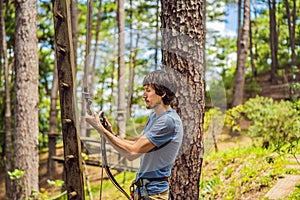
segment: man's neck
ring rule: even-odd
[[[168,110],[171,110],[172,109],[170,105],[163,105],[165,104],[161,105],[162,104],[158,105],[154,108],[154,110],[156,114],[156,116],[158,116],[162,114]]]

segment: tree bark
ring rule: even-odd
[[[38,122],[39,99],[38,90],[38,75],[39,71],[38,64],[38,49],[37,26],[37,0],[27,0],[25,1],[15,1],[16,12],[15,23],[15,48],[14,52],[15,58],[15,133],[14,141],[15,159],[15,168],[25,172],[23,176],[14,182],[13,199],[24,199],[30,196],[33,191],[38,191],[38,168],[39,164],[38,149],[38,133],[39,135]]]
[[[71,0],[71,17],[72,35],[72,39],[74,54],[75,70],[75,74],[77,74],[77,52],[76,54],[77,49],[77,45],[78,37],[77,38],[78,32],[78,0]]]
[[[125,80],[126,76],[125,71],[125,58],[124,60],[125,52],[124,30],[125,26],[125,17],[124,0],[118,0],[118,30],[119,34],[118,41],[118,102],[117,119],[118,135],[119,133],[120,137],[124,138],[126,134],[126,112],[125,107],[126,103],[125,92]]]
[[[54,176],[56,172],[56,164],[52,157],[57,155],[56,154],[56,137],[58,136],[57,129],[57,120],[58,122],[57,115],[57,109],[58,89],[58,78],[57,69],[56,58],[55,60],[55,65],[53,71],[53,79],[51,93],[50,112],[50,128],[48,136],[48,144],[49,152],[47,168],[47,173],[50,177],[54,177]]]
[[[130,49],[129,62],[129,80],[128,89],[127,106],[127,118],[130,118],[131,116],[131,106],[133,97],[134,79],[134,74],[133,51],[133,32],[132,28],[133,18],[133,13],[132,0],[130,0],[130,11],[129,15],[130,25],[130,44],[129,51]]]
[[[156,22],[155,29],[156,27],[155,34],[155,52],[154,56],[155,70],[159,69],[158,68],[158,44],[159,28],[159,7],[160,3],[159,5],[159,0],[157,0],[156,3]]]
[[[71,31],[70,12],[69,0],[54,0],[53,3],[54,23],[55,37],[55,53],[57,61],[57,69],[58,73],[61,113],[62,127],[64,150],[64,155],[65,187],[68,193],[68,199],[76,199],[78,200],[85,199],[84,190],[81,148],[79,134],[79,122],[77,113],[76,89],[74,86],[75,80],[75,68],[74,55]]]
[[[91,66],[91,54],[90,56],[91,50],[92,31],[93,15],[92,17],[93,5],[94,0],[90,0],[88,1],[87,20],[86,47],[86,52],[84,66],[84,76],[82,84],[83,91],[85,87],[90,94],[88,95],[91,95],[91,88],[88,79],[90,72],[89,70]],[[81,106],[81,112],[80,129],[80,133],[82,137],[86,137],[87,135],[87,124],[85,120],[86,110],[86,104],[85,97],[84,93],[82,93]]]
[[[244,0],[244,6],[243,23],[242,28],[240,35],[239,41],[238,42],[239,52],[237,56],[237,66],[234,77],[233,99],[232,106],[236,106],[241,104],[243,103],[244,93],[245,75],[246,67],[247,53],[249,44],[249,40],[250,14],[250,0]]]
[[[278,46],[277,42],[278,40],[277,32],[276,27],[276,0],[268,0],[269,9],[270,25],[270,39],[271,57],[272,62],[271,65],[271,77],[270,81],[273,82],[275,78],[275,74],[278,68]]]
[[[252,76],[253,78],[257,76],[257,70],[255,64],[255,60],[253,50],[253,44],[252,29],[251,17],[250,15],[249,31],[249,40],[250,44],[249,42],[250,48],[249,47],[250,53],[250,58],[251,62]]]
[[[294,4],[293,3],[293,8],[292,21],[291,18],[291,14],[289,2],[288,0],[285,0],[285,4],[287,17],[289,33],[290,46],[292,55],[291,54],[292,61],[292,65],[296,65],[296,61],[295,46],[295,15],[296,5],[295,0],[293,0]]]
[[[94,88],[95,72],[97,57],[99,39],[99,35],[101,26],[101,14],[102,4],[102,0],[99,0],[97,16],[96,30],[95,39],[95,47],[93,55],[92,53],[93,57],[92,70],[91,75],[90,88],[91,92],[95,91],[94,90]]]
[[[184,1],[186,0],[162,0],[161,22],[162,40],[162,63],[164,69],[171,69],[178,73],[178,77],[174,77],[177,87],[178,102],[176,109],[183,121],[184,135],[182,146],[178,157],[173,168],[171,178],[171,190],[176,200],[193,200],[199,198],[199,185],[201,173],[201,169],[203,160],[203,130],[204,108],[204,76],[205,26],[205,2],[198,0]]]

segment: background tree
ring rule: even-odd
[[[177,83],[179,89],[178,94],[178,105],[177,109],[182,119],[185,132],[183,140],[182,149],[179,156],[174,165],[171,178],[171,189],[176,199],[183,199],[187,200],[194,199],[198,199],[199,195],[199,185],[201,173],[201,169],[203,158],[203,127],[204,105],[204,56],[205,34],[205,1],[196,0],[190,1],[181,0],[171,1],[162,0],[161,22],[162,34],[162,64],[166,67],[170,67],[179,72],[182,77]],[[187,82],[189,87],[192,91],[188,92],[181,83]],[[184,40],[185,37],[193,39]],[[189,123],[192,118],[194,123]]]
[[[25,1],[15,1],[16,15],[15,19],[16,23],[15,28],[15,50],[14,52],[15,60],[15,131],[14,138],[15,168],[24,171],[24,175],[18,179],[14,181],[13,199],[23,199],[27,198],[35,191],[39,191],[38,182],[38,168],[39,164],[38,151],[38,136],[39,132],[38,119],[39,102],[38,87],[38,50],[37,27],[37,0],[29,0]]]
[[[238,51],[237,58],[237,66],[234,77],[233,94],[233,101],[232,106],[236,106],[242,104],[244,99],[244,95],[245,73],[246,69],[247,53],[249,44],[249,40],[250,16],[250,0],[244,0],[243,24],[244,25],[238,27],[242,28],[242,30],[238,30],[238,35],[237,47]]]
[[[296,16],[296,0],[292,0],[293,4],[292,14],[291,15],[291,10],[289,2],[289,0],[284,0],[286,9],[286,15],[289,33],[289,37],[291,53],[292,65],[295,65],[296,63],[295,45],[295,34]]]
[[[54,177],[54,176],[56,172],[56,164],[52,157],[57,155],[56,154],[56,139],[58,135],[58,130],[57,123],[58,125],[57,110],[58,88],[58,76],[57,71],[56,62],[54,62],[55,66],[53,69],[53,79],[51,92],[50,111],[49,119],[50,125],[48,137],[48,143],[49,153],[48,160],[47,173],[50,177]]]
[[[11,171],[12,171],[13,167],[12,140],[11,119],[12,118],[11,113],[11,99],[10,95],[11,87],[10,83],[11,78],[10,71],[11,71],[10,66],[8,62],[7,50],[6,33],[5,23],[4,16],[4,7],[3,5],[4,1],[2,0],[0,2],[0,39],[1,43],[0,50],[0,58],[4,61],[0,63],[1,67],[4,65],[4,69],[5,89],[5,170],[6,172]],[[5,177],[5,181],[6,197],[9,199],[13,198],[12,197],[12,193],[11,189],[12,187],[12,183],[8,175],[8,173],[6,173]]]
[[[118,0],[118,21],[117,19],[118,25],[118,104],[117,117],[118,133],[120,137],[124,138],[126,133],[126,112],[125,107],[126,103],[125,90],[125,82],[126,78],[125,73],[125,33],[125,17],[124,0]]]
[[[271,58],[272,62],[271,67],[271,77],[270,82],[274,81],[275,77],[275,74],[278,68],[278,38],[277,34],[276,17],[276,0],[268,0],[269,11],[270,21],[269,20],[270,26],[270,40]]]

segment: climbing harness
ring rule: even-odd
[[[136,188],[137,189],[138,195],[138,200],[150,200],[149,194],[148,194],[146,186],[151,182],[154,181],[162,182],[160,181],[167,181],[168,183],[168,177],[163,177],[161,178],[140,178],[137,180],[133,181],[130,187],[130,194],[132,199],[135,200],[134,197],[135,193],[134,193]],[[141,192],[141,187],[143,190],[143,192]]]

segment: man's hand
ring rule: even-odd
[[[112,126],[106,117],[103,117],[105,126],[103,127],[106,128],[109,132],[113,133]]]
[[[97,130],[102,132],[104,128],[100,121],[99,117],[98,116],[94,110],[91,110],[92,114],[93,115],[86,115],[86,121]]]

